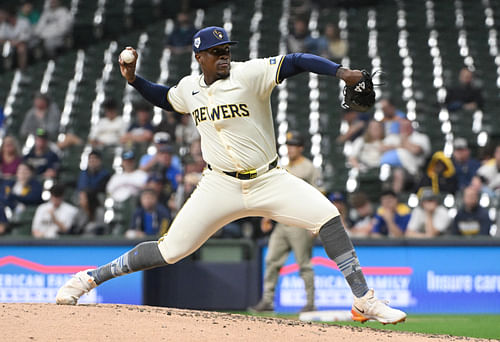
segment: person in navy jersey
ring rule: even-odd
[[[94,150],[89,153],[88,158],[88,166],[86,170],[82,170],[79,176],[77,188],[80,191],[86,190],[91,191],[98,193],[105,192],[106,186],[108,181],[111,176],[110,172],[103,168],[101,154],[98,150]]]
[[[37,176],[42,176],[45,178],[56,178],[58,170],[60,166],[60,157],[53,151],[52,151],[49,145],[48,134],[44,129],[40,128],[36,130],[35,144],[28,154],[24,156],[24,161],[32,167],[33,167]]]
[[[452,159],[456,172],[458,183],[458,190],[462,190],[466,187],[469,186],[478,169],[481,167],[481,163],[475,158],[471,158],[470,151],[466,139],[459,137],[455,139],[453,145],[454,149]]]

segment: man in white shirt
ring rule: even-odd
[[[51,196],[50,201],[40,205],[37,209],[32,222],[32,233],[35,238],[57,238],[57,235],[67,233],[71,228],[78,211],[78,209],[72,205],[64,201],[64,187],[61,185],[54,185],[51,190]]]
[[[123,172],[114,174],[110,179],[107,185],[107,192],[115,202],[122,202],[128,199],[132,196],[138,196],[140,192],[146,183],[147,179],[147,173],[142,170],[135,168],[135,156],[133,151],[125,151],[122,155],[122,164]]]
[[[128,125],[124,122],[122,117],[118,115],[118,108],[116,102],[111,99],[103,103],[104,112],[105,116],[99,119],[99,120],[92,128],[89,135],[89,140],[92,146],[96,147],[101,146],[111,146],[119,144],[121,136],[125,134]]]
[[[9,42],[16,51],[17,59],[17,65],[20,69],[24,69],[26,67],[28,60],[28,50],[30,41],[32,37],[32,31],[30,23],[26,18],[20,17],[17,14],[14,7],[8,7],[4,9],[0,9],[0,48],[4,43]]]
[[[53,56],[56,54],[57,50],[64,46],[64,39],[71,31],[73,23],[73,17],[67,8],[60,5],[60,0],[49,0],[49,6],[45,8],[35,28],[35,33],[43,42],[44,49],[49,56]]]

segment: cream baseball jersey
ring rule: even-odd
[[[269,163],[277,157],[276,148],[270,100],[270,94],[278,82],[279,69],[284,56],[278,56],[269,58],[251,60],[246,62],[231,62],[231,69],[229,77],[218,80],[208,87],[204,81],[203,75],[192,75],[184,77],[178,84],[170,89],[167,95],[167,99],[175,110],[182,113],[191,115],[201,136],[201,146],[203,156],[206,162],[222,170],[231,171],[241,171],[255,169]]]

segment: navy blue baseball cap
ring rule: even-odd
[[[193,40],[193,50],[196,54],[201,51],[206,50],[215,46],[226,44],[237,44],[237,42],[229,40],[228,34],[222,27],[210,26],[200,30],[194,35]]]

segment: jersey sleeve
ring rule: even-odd
[[[244,63],[244,66],[241,70],[240,76],[243,80],[250,88],[255,90],[257,94],[262,97],[269,95],[275,86],[279,84],[278,75],[284,56],[276,56],[272,57],[259,59],[254,59]]]
[[[183,80],[181,80],[178,84],[172,87],[171,87],[167,93],[167,99],[168,101],[175,111],[184,114],[188,114],[189,110],[184,100],[183,93]]]

